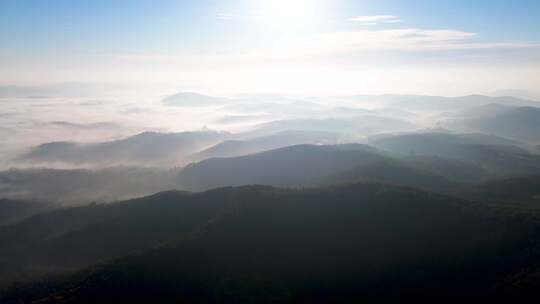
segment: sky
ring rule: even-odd
[[[1,0],[0,5],[0,85],[39,85],[68,82],[148,86],[166,85],[191,90],[227,94],[256,93],[319,94],[371,94],[394,93],[446,95],[487,94],[504,90],[522,90],[538,92],[540,83],[540,1],[532,0],[407,0],[152,0],[79,0]]]

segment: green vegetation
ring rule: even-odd
[[[237,302],[258,303],[352,301],[410,296],[441,297],[472,295],[485,297],[510,294],[515,290],[507,282],[539,260],[540,220],[532,213],[525,216],[519,213],[505,212],[484,205],[412,189],[373,183],[361,183],[344,186],[316,189],[288,190],[259,186],[224,188],[197,194],[170,192],[110,206],[87,207],[70,211],[82,213],[78,218],[99,217],[100,226],[90,223],[63,233],[61,243],[47,236],[41,242],[57,244],[73,244],[54,251],[58,256],[45,257],[46,262],[68,263],[67,257],[80,255],[97,246],[112,256],[120,254],[115,248],[141,249],[141,251],[67,276],[13,286],[4,293],[3,303],[28,302],[39,299],[44,303],[151,302],[158,299],[161,303],[194,302]],[[73,214],[56,212],[55,219],[77,217]],[[148,247],[158,239],[170,241],[153,249]],[[111,220],[102,220],[101,209],[107,210]]]

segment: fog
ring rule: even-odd
[[[144,88],[120,86],[103,86],[88,84],[62,84],[42,87],[1,86],[0,131],[3,139],[0,145],[2,176],[0,192],[4,197],[82,204],[92,201],[107,201],[138,196],[174,188],[182,190],[207,189],[203,184],[187,186],[177,182],[176,175],[183,168],[211,158],[233,158],[302,144],[319,145],[335,145],[357,143],[377,146],[377,139],[404,134],[486,134],[490,144],[513,146],[529,153],[537,153],[540,125],[540,103],[533,100],[507,96],[492,96],[474,95],[459,97],[408,95],[358,95],[342,96],[243,94],[222,95],[163,87]],[[393,154],[402,147],[387,149]],[[486,144],[477,140],[470,144]],[[115,182],[113,187],[103,180]],[[215,185],[230,185],[226,181]],[[240,181],[231,185],[242,185]],[[141,188],[144,183],[150,186]]]

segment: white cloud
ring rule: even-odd
[[[348,21],[355,22],[359,23],[363,25],[377,25],[383,23],[397,23],[401,22],[401,21],[400,17],[392,15],[374,15],[370,16],[360,16],[349,18]]]
[[[185,54],[170,56],[155,54],[129,54],[113,55],[117,59],[133,62],[153,64],[175,65],[194,68],[201,67],[251,65],[259,65],[263,63],[273,64],[277,62],[285,63],[289,62],[301,62],[305,63],[315,62],[322,57],[326,58],[337,57],[346,54],[361,55],[365,52],[376,51],[432,52],[437,51],[487,49],[511,49],[540,48],[540,43],[516,42],[481,42],[476,40],[477,33],[449,29],[443,30],[430,30],[410,28],[405,29],[371,30],[361,30],[323,33],[311,40],[306,40],[293,45],[286,45],[279,47],[263,48],[233,53],[222,54],[218,53],[208,54]]]
[[[420,51],[431,50],[438,50],[459,49],[500,47],[504,44],[489,44],[470,41],[478,34],[455,30],[426,30],[410,28],[408,29],[374,30],[362,30],[343,32],[333,32],[322,34],[317,42],[320,48],[330,51],[345,52],[352,52],[364,50],[416,50]],[[506,44],[506,46],[515,46],[515,44]]]
[[[220,20],[232,20],[236,18],[237,16],[235,14],[222,12],[217,14],[217,18]]]

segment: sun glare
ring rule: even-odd
[[[317,26],[324,16],[327,8],[323,4],[327,1],[319,0],[260,0],[258,10],[260,13],[262,23],[267,26],[274,28],[290,30],[296,30],[313,27]]]

